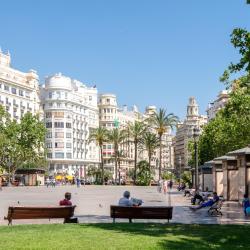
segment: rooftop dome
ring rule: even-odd
[[[64,76],[60,73],[59,73],[52,76],[46,78],[45,83],[45,87],[47,88],[64,89],[71,90],[72,86],[71,83],[71,79],[68,77]]]

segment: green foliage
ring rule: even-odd
[[[146,161],[140,161],[137,166],[137,176],[136,185],[145,186],[151,185],[150,184],[151,180],[153,180],[152,174],[153,174],[148,162]]]
[[[174,174],[171,172],[167,171],[162,174],[162,179],[165,180],[175,180],[176,178]]]
[[[194,146],[194,142],[193,140],[189,140],[188,143],[188,165],[190,166],[194,166],[195,164],[195,153]]]
[[[239,54],[241,55],[240,61],[236,64],[231,63],[231,64],[229,67],[229,69],[231,73],[236,72],[243,70],[248,71],[246,72],[250,73],[250,32],[247,31],[247,30],[239,28],[235,28],[237,29],[234,29],[231,35],[231,42],[235,48],[239,50]]]
[[[126,132],[123,130],[118,129],[120,128],[115,128],[110,131],[108,131],[108,142],[113,144],[114,151],[115,167],[115,180],[117,180],[118,168],[119,152],[119,147],[122,143],[123,144],[127,137],[126,136]]]
[[[160,141],[158,137],[155,133],[147,132],[145,132],[141,140],[140,141],[141,148],[146,150],[148,154],[148,160],[150,166],[152,156],[156,149],[159,148],[160,144]]]
[[[154,113],[150,120],[152,126],[156,131],[158,133],[160,144],[159,171],[159,179],[161,179],[162,158],[162,137],[165,132],[167,132],[168,128],[175,128],[179,120],[179,118],[172,113],[167,114],[167,112],[166,110],[161,108],[158,113]]]
[[[3,168],[8,169],[8,164],[11,164],[10,169],[12,173],[19,167],[25,164],[37,163],[45,161],[44,143],[46,131],[43,122],[40,121],[38,116],[34,116],[30,113],[26,113],[18,124],[15,120],[11,121],[8,115],[2,106],[0,106],[0,149],[1,154],[0,157],[0,164]]]
[[[137,160],[138,148],[144,134],[147,129],[147,127],[145,123],[140,121],[136,121],[133,123],[129,123],[126,130],[127,140],[128,138],[128,143],[131,142],[134,144],[134,174],[133,178],[135,182],[137,177],[137,175],[136,177],[137,171]]]
[[[192,176],[190,171],[184,171],[181,176],[182,182],[187,183],[190,188],[192,181]]]
[[[237,84],[234,89],[230,95],[230,99],[225,108],[219,111],[215,118],[211,121],[205,126],[202,134],[199,140],[199,158],[201,164],[214,158],[225,154],[230,151],[235,150],[248,145],[250,141],[250,87],[245,84],[246,76],[237,80]]]
[[[103,184],[104,182],[104,164],[102,148],[104,143],[108,141],[108,133],[107,129],[102,127],[97,127],[99,128],[92,129],[90,132],[89,141],[95,141],[95,143],[99,146],[100,150],[101,167],[101,178]]]
[[[98,184],[103,184],[102,177],[102,171],[101,169],[94,166],[90,166],[89,168],[88,166],[87,172],[87,176],[95,178],[94,179],[94,183],[100,185]],[[105,181],[112,179],[112,173],[109,171],[104,169],[104,175],[103,177]]]

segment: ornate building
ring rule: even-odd
[[[77,175],[82,178],[86,173],[86,167],[99,164],[99,149],[94,142],[89,142],[89,133],[91,128],[95,128],[99,126],[98,110],[97,103],[97,88],[90,88],[78,81],[65,76],[60,73],[47,78],[44,85],[41,88],[41,100],[44,113],[44,120],[47,130],[46,143],[47,153],[47,157],[49,164],[49,169],[51,174],[56,173],[63,173],[71,175]]]
[[[207,116],[201,115],[199,113],[199,107],[194,97],[190,97],[189,102],[187,106],[187,112],[186,117],[184,121],[179,123],[177,127],[176,135],[174,139],[174,164],[177,171],[183,171],[184,168],[188,167],[189,156],[188,149],[188,143],[190,139],[191,137],[192,139],[193,128],[198,128],[201,130],[203,125],[207,123]]]
[[[217,99],[210,103],[209,104],[208,109],[207,107],[207,111],[208,121],[209,121],[214,118],[215,118],[217,112],[223,108],[224,108],[229,99],[229,91],[227,90],[223,90],[218,94]]]
[[[31,112],[33,114],[38,114],[40,105],[39,96],[39,78],[35,70],[31,70],[26,73],[22,72],[11,67],[11,57],[9,53],[4,54],[0,49],[0,104],[4,106],[10,115],[12,119],[19,121],[22,116],[27,112]]]

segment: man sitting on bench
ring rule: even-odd
[[[60,201],[59,204],[61,206],[72,206],[72,202],[70,201],[71,199],[71,193],[67,192],[65,194],[65,199]]]
[[[211,199],[206,202],[201,203],[198,207],[190,207],[191,209],[196,210],[206,207],[211,207],[211,206],[219,201],[219,197],[216,192],[213,192],[213,199]]]
[[[137,199],[133,198],[130,199],[130,193],[129,191],[125,191],[122,198],[120,198],[118,205],[121,206],[129,206],[127,207],[134,206],[140,206],[142,204],[142,200]]]

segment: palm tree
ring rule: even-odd
[[[159,181],[161,178],[162,158],[162,138],[163,134],[167,132],[167,130],[170,126],[170,128],[176,127],[177,124],[179,120],[179,118],[172,113],[167,114],[165,109],[163,109],[161,108],[158,113],[153,114],[151,121],[153,126],[156,130],[158,134],[160,143],[160,150],[159,169]]]
[[[126,138],[126,134],[124,130],[120,130],[119,128],[115,128],[110,131],[109,130],[108,137],[108,141],[113,144],[114,149],[115,167],[115,181],[117,181],[117,168],[119,153],[119,146],[123,143],[125,138]]]
[[[106,128],[102,127],[98,127],[98,128],[93,129],[90,134],[89,139],[91,141],[95,141],[97,145],[98,145],[100,150],[101,166],[101,176],[102,184],[104,184],[104,168],[103,151],[103,144],[107,142],[108,140],[108,132]]]
[[[137,158],[139,142],[140,142],[146,130],[146,125],[142,122],[140,121],[136,121],[133,123],[128,124],[129,138],[134,145],[134,183],[136,182],[137,166]]]
[[[148,160],[150,169],[151,169],[151,162],[152,156],[154,152],[160,145],[160,141],[158,137],[155,133],[152,133],[148,131],[143,135],[141,146],[142,144],[143,150],[144,148],[147,152],[148,156]]]

